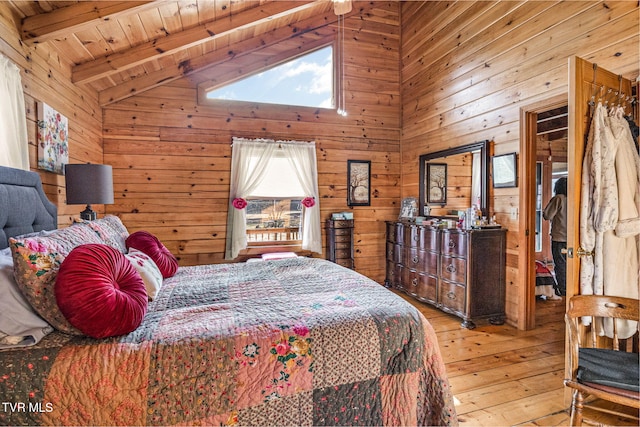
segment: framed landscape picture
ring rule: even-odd
[[[443,163],[426,163],[425,184],[425,194],[427,203],[438,204],[445,205],[447,200],[447,164]]]
[[[347,206],[370,206],[370,175],[371,161],[352,160],[348,160],[347,167]]]
[[[497,155],[492,157],[493,187],[496,188],[500,188],[517,187],[517,172],[516,153],[508,153],[510,154]]]

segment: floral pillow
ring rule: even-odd
[[[125,256],[141,276],[145,286],[149,300],[152,301],[157,295],[163,283],[163,277],[156,263],[147,255],[143,252],[130,247],[129,252]]]
[[[82,333],[68,322],[57,305],[54,287],[58,270],[62,262],[73,249],[80,245],[90,243],[104,243],[100,236],[93,229],[81,224],[76,224],[63,229],[55,230],[49,233],[27,237],[18,237],[9,239],[14,265],[14,274],[18,287],[34,310],[51,325],[58,330],[75,335],[82,335]]]
[[[120,252],[125,253],[127,252],[127,248],[125,242],[129,234],[127,229],[122,222],[119,217],[112,215],[107,215],[100,219],[92,221],[81,221],[77,223],[90,228],[97,233],[104,243],[119,250]]]

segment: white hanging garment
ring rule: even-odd
[[[611,295],[628,297],[637,299],[640,286],[639,262],[640,206],[640,158],[636,151],[629,127],[620,110],[614,111],[612,115],[608,114],[606,108],[598,104],[595,110],[583,163],[582,187],[580,221],[580,243],[582,248],[593,253],[593,257],[581,257],[580,282],[581,294]],[[619,322],[619,332],[621,338],[629,337],[638,330],[635,322]],[[612,336],[612,325],[605,323],[601,334]]]

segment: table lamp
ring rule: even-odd
[[[97,216],[96,212],[91,209],[91,204],[114,204],[112,172],[112,165],[92,164],[86,164],[69,164],[65,165],[65,171],[66,193],[67,204],[86,204],[86,209],[79,214],[82,220],[95,220]]]

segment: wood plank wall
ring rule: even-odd
[[[114,166],[115,204],[107,207],[107,212],[118,215],[131,231],[146,229],[157,235],[180,260],[181,265],[223,262],[224,255],[232,137],[315,140],[317,149],[321,219],[328,219],[331,213],[353,209],[355,221],[356,270],[380,282],[384,281],[385,220],[396,218],[399,211],[400,147],[399,4],[394,2],[357,3],[352,14],[346,19],[345,50],[346,65],[347,117],[341,117],[331,110],[234,102],[212,105],[198,103],[197,82],[218,78],[209,70],[165,85],[104,108],[104,142],[105,162]],[[372,202],[370,207],[346,207],[346,176],[348,159],[371,160]],[[238,55],[227,64],[233,66],[282,54],[281,49],[302,50],[304,37],[265,48],[259,55]],[[332,40],[335,27],[316,30],[320,37],[328,31]],[[220,73],[231,74],[225,64]]]
[[[29,148],[29,156],[31,169],[40,173],[44,189],[50,200],[58,206],[58,222],[60,226],[71,224],[73,216],[77,217],[84,207],[79,205],[67,206],[64,177],[50,172],[37,170],[37,101],[44,101],[69,119],[69,141],[70,163],[102,163],[102,110],[98,103],[97,94],[93,91],[76,86],[71,83],[71,64],[66,64],[45,44],[40,44],[30,48],[20,42],[19,30],[21,17],[14,15],[6,2],[0,2],[0,52],[12,60],[21,70],[21,79],[24,90]],[[100,212],[105,209],[100,206],[93,206],[96,211]]]
[[[569,1],[502,2],[494,1],[475,2],[429,1],[425,2],[403,2],[401,8],[402,107],[403,111],[401,155],[401,197],[418,196],[418,158],[422,154],[487,139],[494,141],[493,154],[519,152],[520,108],[568,92],[568,57],[576,55],[635,80],[639,71],[638,1],[583,2]],[[518,295],[523,289],[517,280],[519,247],[518,220],[509,218],[511,209],[519,206],[519,188],[493,189],[490,193],[490,211],[508,229],[507,246],[507,317],[509,323],[518,324]]]

